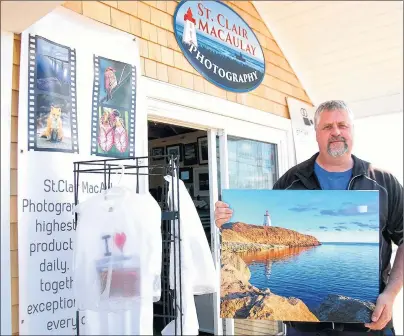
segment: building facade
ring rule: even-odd
[[[259,40],[265,56],[266,73],[263,82],[254,91],[247,93],[237,93],[226,91],[208,82],[194,69],[181,52],[174,35],[173,16],[178,2],[174,1],[66,1],[62,6],[67,9],[111,28],[131,34],[136,40],[139,47],[142,75],[148,84],[146,94],[150,102],[148,106],[148,120],[171,122],[178,125],[189,126],[212,132],[211,139],[218,137],[248,139],[252,141],[275,143],[278,147],[276,160],[279,164],[278,175],[293,164],[293,155],[290,151],[292,139],[287,101],[291,97],[311,105],[311,101],[281,50],[252,3],[248,1],[226,1],[226,3],[247,22]],[[19,310],[18,229],[18,190],[18,170],[23,169],[17,162],[19,148],[18,139],[18,128],[19,118],[18,111],[20,71],[21,36],[14,33],[13,42],[10,140],[9,178],[10,182],[10,245],[12,334],[18,334],[20,325]],[[254,334],[268,333],[268,329],[278,333],[277,326],[262,322],[236,322],[233,327],[236,335],[247,332]],[[212,119],[208,122],[204,119],[208,114]],[[188,118],[182,117],[188,113]]]

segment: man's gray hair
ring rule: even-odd
[[[323,111],[344,110],[348,113],[350,119],[352,124],[354,120],[354,116],[353,113],[345,102],[341,100],[330,100],[325,102],[324,102],[318,106],[314,116],[314,123],[315,129],[318,125],[318,121],[319,123],[320,116]]]

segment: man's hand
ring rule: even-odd
[[[395,299],[394,295],[387,292],[382,292],[384,293],[380,294],[377,300],[375,309],[372,315],[372,323],[365,324],[366,327],[373,330],[379,330],[383,329],[392,318],[392,314],[393,304]]]
[[[401,244],[398,248],[396,254],[394,262],[389,278],[387,285],[385,289],[382,294],[380,294],[377,300],[375,309],[372,316],[372,322],[365,325],[368,328],[375,330],[379,330],[383,329],[386,325],[392,318],[392,312],[394,301],[396,297],[400,291],[403,285],[404,244]]]
[[[219,201],[215,203],[215,221],[218,228],[220,229],[222,225],[229,221],[233,213],[233,212],[226,203]]]

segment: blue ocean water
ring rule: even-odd
[[[202,34],[197,32],[197,38],[199,46],[214,53],[231,59],[240,63],[240,65],[246,65],[262,73],[264,72],[264,65],[262,61],[261,62],[249,56],[249,54],[238,49],[231,48],[224,43],[217,42],[212,39],[207,38],[206,36]],[[183,35],[184,26],[181,24],[176,24],[176,32],[179,37]],[[243,56],[245,58],[245,62],[242,62],[236,59],[236,55],[241,51]],[[258,46],[256,52],[259,53]]]
[[[287,297],[296,297],[300,299],[312,310],[316,309],[329,294],[336,294],[367,301],[375,302],[379,292],[379,244],[365,243],[324,243],[320,246],[308,248],[292,248],[281,250],[242,255],[250,269],[251,275],[250,283],[261,289],[269,288],[275,294]]]

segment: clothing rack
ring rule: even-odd
[[[139,192],[140,177],[159,176],[162,180],[162,202],[160,202],[162,213],[162,223],[161,227],[162,241],[161,297],[159,301],[154,304],[154,311],[153,328],[155,331],[155,325],[159,325],[162,329],[170,322],[179,318],[179,323],[175,323],[175,335],[183,335],[182,324],[182,302],[181,291],[182,287],[181,270],[181,233],[179,224],[177,232],[175,222],[180,220],[179,196],[179,160],[178,156],[170,155],[160,155],[158,156],[150,156],[127,158],[112,158],[87,161],[78,161],[74,162],[74,200],[76,205],[79,204],[79,191],[80,177],[84,174],[101,174],[104,184],[105,190],[111,188],[111,174],[116,174],[123,170],[122,166],[124,167],[125,175],[131,175],[136,177],[136,192]],[[176,199],[178,210],[175,211],[173,202],[168,203],[168,182],[163,178],[170,175],[172,186],[175,182],[177,186],[177,195],[174,195],[174,188],[171,188],[171,199]],[[173,248],[173,265],[175,289],[170,289],[170,252]],[[80,311],[76,309],[76,334],[80,336]],[[78,214],[75,212],[75,220],[78,224]],[[179,278],[177,282],[177,274],[179,274]]]

